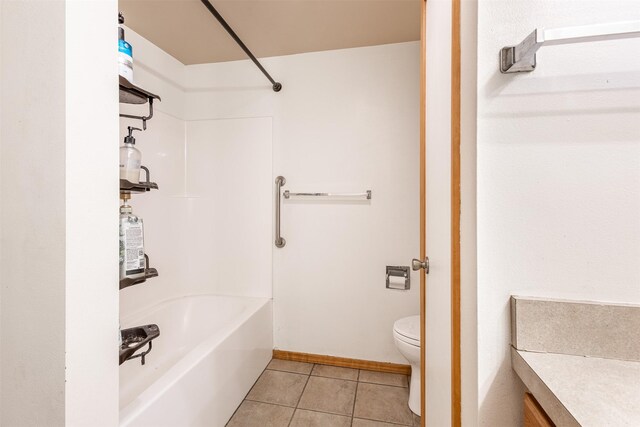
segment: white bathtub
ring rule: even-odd
[[[161,334],[153,343],[153,349],[147,357],[145,366],[141,366],[140,359],[129,360],[120,366],[120,427],[147,426],[197,426],[220,427],[224,426],[271,358],[273,346],[272,315],[271,299],[201,295],[183,297],[167,300],[121,320],[122,328],[154,323],[159,326]]]

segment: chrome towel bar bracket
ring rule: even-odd
[[[550,29],[540,28],[536,29],[517,45],[504,47],[500,51],[500,58],[499,67],[501,73],[533,72],[536,67],[536,52],[543,46],[557,45],[629,38],[640,36],[640,21],[621,22]]]

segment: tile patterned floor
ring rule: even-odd
[[[404,375],[383,373],[354,369],[279,360],[274,359],[269,364],[226,426],[231,427],[381,427],[420,426],[420,418],[414,415],[408,408],[408,377]]]

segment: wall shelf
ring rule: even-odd
[[[119,348],[119,364],[135,358],[140,358],[143,366],[146,356],[152,349],[152,341],[160,335],[160,330],[158,326],[153,324],[120,330],[122,342]],[[124,104],[143,105],[148,103],[149,112],[147,116],[126,114],[119,114],[120,117],[128,118],[142,121],[143,129],[146,130],[146,122],[153,117],[153,104],[154,100],[162,101],[159,96],[143,89],[130,82],[125,78],[119,75],[119,102]],[[145,182],[133,183],[125,179],[120,179],[120,191],[122,199],[129,199],[132,193],[144,193],[158,188],[157,184],[151,181],[149,169],[141,165],[146,174]],[[125,278],[118,281],[120,290],[145,282],[148,279],[159,276],[157,269],[150,267],[149,257],[145,254],[146,267],[144,276],[137,279]],[[148,349],[136,354],[135,353],[148,344]],[[121,24],[123,19],[120,14]]]
[[[147,103],[151,99],[156,99],[161,101],[160,97],[137,86],[130,82],[125,78],[119,75],[119,102],[127,104],[143,104]]]
[[[153,101],[156,99],[161,102],[160,97],[137,86],[127,80],[127,79],[119,75],[119,103],[142,105],[148,102],[149,106],[149,114],[146,116],[139,116],[127,114],[120,114],[119,116],[121,117],[141,120],[143,124],[143,129],[146,130],[146,121],[151,119],[153,116]]]
[[[145,271],[145,275],[143,278],[135,279],[126,278],[119,281],[119,288],[120,290],[139,284],[144,283],[148,279],[159,276],[157,269],[153,268],[147,268]]]
[[[124,179],[120,179],[120,192],[143,193],[149,191],[153,189],[158,189],[158,184],[151,182],[132,183],[129,181]]]
[[[122,343],[119,349],[119,363],[120,365],[126,361],[136,358],[141,358],[141,362],[144,366],[146,356],[152,349],[152,341],[160,335],[160,330],[158,326],[154,324],[150,324],[148,325],[140,326],[121,330]],[[138,354],[134,354],[143,347],[148,344],[148,349],[145,351]]]
[[[157,184],[150,181],[150,173],[148,168],[144,166],[141,166],[141,169],[145,171],[146,175],[146,180],[142,182],[137,183],[133,183],[125,179],[120,179],[120,189],[121,193],[143,193],[155,189],[159,188]]]

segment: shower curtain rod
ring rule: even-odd
[[[200,0],[204,5],[219,22],[222,26],[249,57],[267,78],[272,83],[272,87],[275,92],[279,92],[282,88],[281,83],[275,81],[258,60],[228,24],[225,20],[215,8],[208,0]]]

